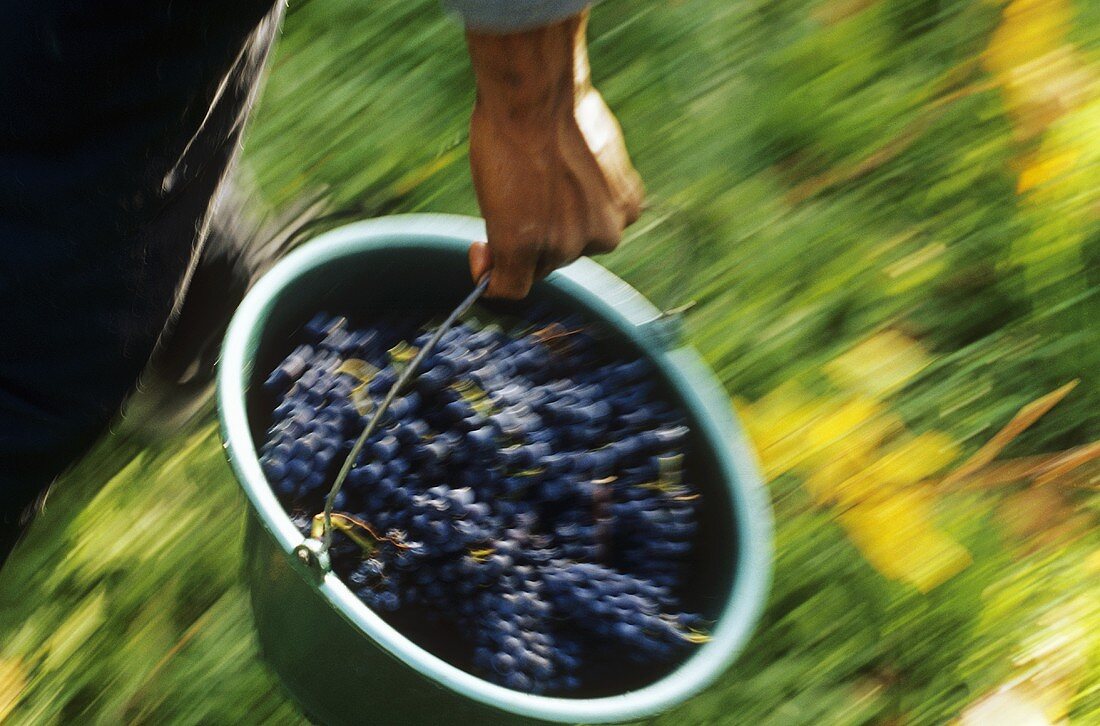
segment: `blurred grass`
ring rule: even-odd
[[[770,474],[778,527],[776,578],[765,619],[745,654],[716,687],[659,723],[933,724],[972,712],[1006,682],[1057,721],[1100,723],[1100,552],[1096,469],[1078,468],[1040,486],[1024,475],[990,487],[936,484],[1030,402],[1074,379],[1082,381],[1058,406],[1010,444],[1003,458],[1066,450],[1100,439],[1095,373],[1100,369],[1100,217],[1095,179],[1100,178],[1100,6],[1096,2],[884,0],[650,2],[606,0],[592,16],[591,51],[595,81],[619,115],[653,205],[607,264],[665,308],[695,299],[688,334],[747,414]],[[116,432],[59,483],[24,544],[0,577],[0,718],[21,723],[295,723],[301,719],[257,657],[244,590],[238,579],[242,509],[207,410],[183,431],[157,439]],[[268,204],[282,209],[325,189],[334,208],[370,214],[420,211],[477,213],[465,159],[465,126],[473,88],[459,32],[430,0],[313,0],[292,5],[244,154]],[[959,555],[938,570],[930,552],[900,553],[910,531]],[[914,440],[938,442],[943,467],[897,453]],[[847,466],[876,475],[856,499]],[[862,405],[868,413],[850,428],[839,426],[840,415]],[[780,449],[803,463],[781,465]]]

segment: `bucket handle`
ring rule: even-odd
[[[375,431],[392,402],[416,372],[422,362],[432,351],[446,332],[467,312],[486,290],[490,280],[490,274],[486,273],[467,296],[437,328],[429,340],[420,349],[389,390],[349,452],[325,500],[321,538],[309,537],[294,550],[301,561],[327,572],[331,565],[328,553],[332,543],[332,516],[335,500],[369,437]]]

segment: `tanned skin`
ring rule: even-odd
[[[513,34],[466,33],[478,91],[470,126],[470,159],[477,198],[487,226],[487,243],[476,243],[470,250],[470,270],[476,280],[492,268],[488,296],[511,299],[525,298],[534,281],[581,256],[610,252],[618,246],[623,229],[639,217],[644,198],[643,185],[629,158],[619,123],[591,82],[586,43],[587,12],[552,25]]]

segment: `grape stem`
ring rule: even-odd
[[[387,541],[401,549],[411,549],[409,545],[398,538],[381,535],[367,522],[343,512],[333,512],[331,515],[332,527],[342,532],[362,548],[369,552],[374,550],[380,542]],[[324,516],[319,513],[313,517],[311,529],[311,536],[316,538],[324,532]],[[370,540],[365,539],[356,532],[356,527],[366,532]]]
[[[338,513],[333,513],[331,517],[332,527],[339,530],[366,552],[373,552],[377,545],[378,538],[373,531],[364,523],[356,521],[354,523],[364,528],[373,539],[367,539],[356,532],[351,517]],[[324,526],[323,514],[318,514],[314,516],[310,534],[315,538],[323,532]]]

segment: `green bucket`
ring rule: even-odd
[[[291,335],[318,310],[369,310],[372,305],[447,311],[471,290],[466,259],[468,246],[486,235],[481,220],[449,215],[406,215],[355,223],[326,233],[287,256],[257,283],[241,304],[226,335],[218,375],[218,403],[228,460],[250,503],[246,540],[246,572],[262,654],[309,716],[325,724],[381,723],[422,724],[610,723],[643,719],[678,705],[714,682],[741,651],[761,611],[769,580],[771,547],[770,507],[749,445],[735,420],[728,396],[694,350],[680,343],[674,319],[663,315],[635,290],[596,263],[584,258],[555,272],[534,286],[533,298],[601,320],[623,347],[651,360],[669,394],[687,414],[693,431],[693,472],[706,504],[701,510],[699,556],[691,564],[685,606],[715,621],[710,640],[666,676],[625,693],[595,698],[546,697],[517,692],[480,679],[419,647],[365,606],[333,573],[319,575],[294,554],[303,540],[268,485],[257,458],[257,439],[263,435],[270,405],[260,384],[287,352]]]

